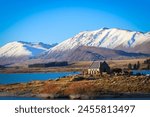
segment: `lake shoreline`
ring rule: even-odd
[[[21,83],[4,85],[0,85],[0,97],[5,96],[10,97],[8,96],[23,97],[30,97],[42,99],[58,100],[69,99],[85,99],[83,100],[90,99],[95,99],[93,100],[101,99],[103,100],[108,99],[150,99],[150,87],[149,82],[150,84],[150,78],[146,76],[114,76],[110,77],[109,75],[106,75],[102,77],[97,79],[95,78],[86,78],[82,75],[75,75],[71,76],[67,76],[67,77],[54,80],[38,81],[34,81],[26,83]]]

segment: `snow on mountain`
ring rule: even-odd
[[[115,28],[110,29],[108,28],[104,28],[94,31],[85,31],[81,32],[73,37],[66,40],[49,50],[48,54],[49,53],[54,52],[58,52],[69,51],[73,49],[75,49],[81,46],[90,46],[99,47],[103,47],[111,49],[120,48],[133,48],[144,43],[150,42],[150,35],[149,33],[145,33],[145,34],[140,32],[124,30],[119,29]]]
[[[37,48],[49,49],[57,45],[57,43],[53,44],[47,44],[40,42],[35,43],[31,42],[33,43],[29,42],[19,41],[17,41],[23,44],[26,44],[31,46]]]
[[[42,42],[37,43],[33,43],[20,41],[14,41],[16,42],[12,42],[8,43],[2,47],[0,49],[0,64],[9,64],[17,62],[20,62],[36,56],[40,55],[41,53],[46,51],[52,47],[56,46],[54,45],[56,44],[51,45],[42,43]]]
[[[45,45],[42,43],[31,43],[19,41],[17,41],[8,43],[7,44],[0,48],[0,57],[15,57],[24,56],[28,56],[30,57],[35,56],[49,49],[51,47],[53,46],[51,46],[46,44]],[[47,47],[49,46],[49,48]]]

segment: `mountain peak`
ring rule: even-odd
[[[103,30],[106,30],[111,28],[105,27],[100,28]]]
[[[87,46],[102,47],[111,49],[129,48],[134,48],[136,46],[140,45],[145,42],[150,41],[150,38],[149,38],[142,33],[134,31],[125,30],[116,28],[107,28],[105,27],[98,30],[90,31],[85,31],[81,32],[73,37],[66,40],[56,46],[50,50],[50,52],[57,51],[57,52],[70,51],[71,49],[75,49],[79,47],[80,46]]]

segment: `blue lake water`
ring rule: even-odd
[[[8,74],[0,73],[0,84],[8,84],[19,83],[23,83],[32,81],[37,80],[43,80],[56,79],[62,77],[72,75],[80,73],[78,72],[51,72],[47,73],[14,73]]]
[[[132,73],[133,71],[133,75],[139,74],[140,73],[142,75],[150,75],[150,70],[133,70]]]

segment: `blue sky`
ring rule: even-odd
[[[12,41],[17,41],[22,40],[20,41],[38,42],[53,43],[60,42],[73,36],[81,31],[88,30],[94,30],[99,29],[103,27],[114,28],[112,27],[145,32],[150,31],[150,17],[149,13],[150,9],[150,0],[0,0],[0,46]]]

